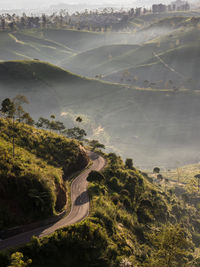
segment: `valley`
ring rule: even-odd
[[[111,8],[70,13],[65,10],[40,14],[0,14],[0,266],[5,267],[31,266],[36,267],[58,266],[65,267],[93,266],[102,267],[183,267],[198,267],[200,263],[200,202],[200,155],[199,151],[200,115],[200,12],[198,8],[190,10],[190,6],[184,0],[181,7],[173,7],[173,3],[154,5],[150,8],[136,8],[115,10]]]

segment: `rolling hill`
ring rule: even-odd
[[[71,58],[63,60],[60,65],[64,68],[69,69],[73,72],[78,74],[93,77],[99,74],[96,70],[99,66],[104,65],[102,66],[109,65],[110,60],[111,62],[113,58],[114,58],[118,57],[123,54],[125,54],[138,48],[138,46],[136,45],[122,45],[118,44],[120,45],[114,45],[104,46],[86,51],[73,56]],[[104,72],[108,71],[105,67]],[[99,73],[100,74],[102,74],[102,69]]]
[[[128,84],[145,88],[163,89],[180,90],[200,90],[200,79],[198,73],[200,59],[199,44],[190,45],[177,47],[179,48],[172,49],[164,53],[158,54],[154,53],[154,57],[157,61],[152,63],[146,62],[142,65],[137,67],[127,69],[120,72],[116,72],[104,77],[104,79],[113,82]]]
[[[92,130],[88,135],[92,137],[95,131],[99,133],[97,138],[106,144],[108,148],[117,150],[122,155],[126,155],[135,159],[136,164],[147,167],[160,164],[162,166],[176,166],[176,159],[179,158],[182,163],[192,162],[198,160],[198,148],[196,145],[199,139],[199,125],[197,122],[200,116],[199,101],[200,94],[196,90],[186,91],[165,90],[151,89],[144,89],[122,85],[102,82],[81,77],[49,64],[36,61],[17,61],[13,62],[4,62],[0,64],[0,81],[1,100],[8,96],[12,97],[20,93],[26,95],[31,103],[29,109],[36,119],[42,115],[47,117],[55,113],[57,117],[66,122],[67,127],[68,119],[67,115],[71,112],[75,114],[84,114],[87,118],[87,122]]]
[[[34,59],[38,59],[51,62],[55,64],[59,64],[59,61],[72,55],[73,51],[65,46],[57,43],[53,41],[47,40],[44,38],[35,37],[30,35],[30,32],[26,33],[14,32],[0,32],[0,60],[19,60],[28,59],[26,60]]]
[[[131,80],[134,79],[134,74],[132,69],[154,63],[159,63],[161,60],[154,55],[161,55],[161,58],[168,64],[177,69],[177,72],[182,72],[184,76],[189,68],[188,79],[196,79],[197,75],[192,73],[192,69],[198,68],[198,47],[200,42],[199,35],[199,28],[196,23],[194,26],[192,23],[192,18],[188,18],[187,21],[188,27],[174,28],[172,31],[161,34],[162,28],[158,22],[154,29],[160,36],[148,41],[144,42],[138,40],[140,35],[149,36],[151,30],[147,29],[142,34],[142,31],[135,34],[135,44],[123,45],[115,45],[105,46],[94,49],[75,55],[68,59],[61,62],[61,66],[73,72],[90,77],[98,77],[103,78],[109,76],[109,81],[125,83],[123,79],[122,74],[126,77],[127,72],[130,72]],[[168,68],[161,67],[164,76],[165,74],[167,79],[171,75]],[[165,25],[174,23],[174,19],[168,19]],[[188,60],[187,67],[183,71],[185,65],[180,62],[185,60]],[[139,74],[143,80],[148,80],[144,76],[144,71]],[[153,64],[149,71],[152,72],[153,67],[157,67]],[[160,68],[160,64],[157,65],[158,69]],[[139,69],[135,72],[139,73]],[[112,73],[114,78],[112,81]],[[130,80],[126,83],[130,84]],[[139,86],[143,86],[140,82]],[[154,79],[152,81],[154,84]],[[118,71],[119,73],[117,78]]]

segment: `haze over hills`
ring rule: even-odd
[[[135,32],[109,32],[105,33],[67,29],[37,29],[9,32],[1,32],[1,45],[0,60],[27,60],[22,62],[2,62],[0,66],[1,88],[1,99],[9,92],[12,97],[18,93],[25,94],[33,100],[30,109],[36,118],[39,114],[38,109],[45,116],[49,116],[53,111],[64,120],[71,125],[72,121],[69,117],[79,113],[87,117],[85,125],[89,136],[94,136],[107,144],[108,149],[118,151],[121,155],[133,157],[140,166],[150,167],[156,164],[164,166],[175,166],[177,156],[182,163],[199,161],[199,153],[195,145],[198,140],[199,127],[196,123],[199,117],[199,109],[198,104],[200,83],[198,74],[199,64],[199,23],[198,12],[189,11],[163,14],[147,14],[138,18],[140,29]],[[64,69],[42,62],[33,59],[50,62],[60,66]],[[97,80],[92,80],[77,76],[77,74],[92,78]],[[187,153],[183,150],[187,146]],[[102,82],[105,80],[110,83]]]
[[[34,61],[0,63],[1,93],[1,98],[5,97],[8,93],[11,96],[21,93],[32,99],[29,111],[37,117],[41,114],[48,117],[53,112],[59,115],[69,112],[84,114],[90,118],[87,126],[90,130],[89,134],[93,134],[101,126],[101,133],[98,137],[104,142],[118,150],[122,155],[131,156],[135,155],[135,163],[145,166],[151,166],[157,163],[164,166],[174,166],[178,154],[180,161],[187,162],[189,159],[193,161],[198,160],[198,149],[196,145],[198,138],[199,127],[196,122],[200,114],[199,105],[199,93],[195,92],[178,92],[162,90],[151,90],[137,89],[126,86],[86,79],[67,72],[61,69],[51,65]],[[167,146],[171,150],[164,150]],[[184,152],[187,145],[187,153]],[[63,115],[62,120],[66,120]]]
[[[23,14],[22,16],[5,14],[0,16],[0,204],[0,266],[67,267],[93,266],[100,267],[128,267],[135,266],[146,267],[199,266],[200,262],[200,173],[200,155],[199,151],[200,125],[200,80],[199,76],[200,60],[200,14],[198,10],[187,10],[191,7],[186,3],[178,1],[184,5],[176,9],[161,4],[151,10],[143,8],[121,10],[109,9],[79,12],[71,15],[66,10],[38,15]],[[192,165],[181,168],[185,164]]]

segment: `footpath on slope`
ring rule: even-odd
[[[89,198],[87,192],[87,187],[88,185],[87,178],[89,174],[92,170],[100,171],[105,166],[106,162],[104,158],[100,156],[93,152],[89,152],[89,156],[93,163],[91,167],[76,177],[76,179],[72,182],[71,189],[71,210],[68,216],[61,219],[55,223],[40,227],[30,231],[19,234],[1,241],[0,242],[0,250],[7,249],[19,246],[25,244],[31,240],[32,236],[43,237],[52,233],[58,229],[81,221],[86,218],[89,214]]]

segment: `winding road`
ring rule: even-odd
[[[25,244],[31,240],[32,236],[43,237],[52,233],[58,229],[81,221],[86,218],[89,214],[89,198],[87,192],[87,188],[88,184],[87,179],[89,173],[93,170],[100,171],[105,166],[106,162],[104,158],[92,152],[89,152],[89,156],[93,163],[91,167],[87,169],[82,173],[72,182],[71,189],[71,210],[69,215],[52,224],[40,227],[30,231],[16,235],[7,239],[0,241],[0,250],[7,249]]]

